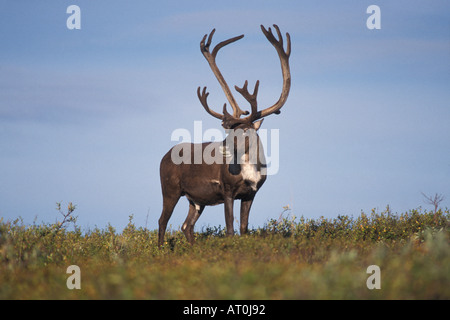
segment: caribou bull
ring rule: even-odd
[[[159,223],[159,246],[163,244],[166,227],[175,206],[181,196],[186,196],[189,202],[189,213],[181,228],[190,244],[194,243],[194,226],[203,211],[204,207],[224,203],[225,211],[226,231],[227,235],[234,235],[233,220],[233,204],[235,199],[241,199],[240,218],[240,230],[241,234],[247,233],[249,212],[254,198],[257,192],[266,180],[266,166],[263,149],[257,132],[264,118],[272,114],[279,114],[288,97],[291,81],[289,62],[291,46],[289,33],[286,33],[286,50],[284,50],[282,35],[277,25],[273,25],[279,38],[277,40],[270,27],[267,31],[262,25],[261,30],[269,42],[274,46],[280,59],[283,79],[282,91],[279,99],[275,104],[260,111],[257,107],[258,79],[252,94],[248,90],[246,80],[242,88],[235,86],[236,91],[241,94],[250,105],[251,112],[243,111],[236,102],[216,63],[216,57],[219,50],[223,47],[244,37],[244,34],[218,43],[211,52],[210,47],[215,28],[209,35],[205,35],[200,43],[200,48],[222,88],[233,110],[232,115],[228,112],[225,103],[221,114],[211,109],[207,102],[208,93],[206,87],[197,89],[198,98],[205,110],[212,116],[222,121],[222,126],[228,134],[224,141],[218,142],[210,142],[199,144],[180,144],[172,148],[163,158],[160,165],[160,173],[163,201],[163,208]]]

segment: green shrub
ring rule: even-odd
[[[392,213],[389,208],[380,213],[373,209],[369,215],[363,212],[357,217],[342,215],[332,219],[309,219],[281,215],[278,220],[270,220],[262,227],[253,229],[246,235],[228,238],[223,227],[207,227],[196,233],[197,243],[189,246],[181,230],[168,230],[163,248],[157,247],[157,231],[135,226],[132,215],[122,232],[118,232],[110,225],[104,229],[95,229],[82,232],[71,215],[75,207],[61,223],[24,225],[21,219],[6,222],[0,219],[0,299],[130,299],[316,299],[450,299],[450,250],[449,209],[426,212],[420,208],[399,214]],[[74,263],[82,270],[82,290],[69,290],[66,286],[66,268]],[[382,277],[382,290],[369,290],[366,286],[366,267],[374,264],[380,266]]]

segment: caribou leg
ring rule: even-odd
[[[233,212],[233,208],[234,200],[232,197],[228,196],[226,197],[225,198],[224,204],[225,210],[226,232],[227,236],[233,236],[234,234],[233,220],[234,220]]]
[[[248,222],[250,209],[253,201],[253,198],[252,198],[248,200],[241,200],[240,219],[240,234],[242,235],[247,233],[248,231]]]
[[[175,206],[177,203],[180,197],[180,195],[174,196],[169,196],[167,195],[163,197],[163,208],[161,216],[159,220],[159,229],[158,242],[159,246],[163,245],[164,241],[164,237],[167,225],[168,222],[171,216]]]
[[[202,206],[194,204],[193,202],[189,201],[189,210],[188,215],[186,219],[181,228],[185,235],[187,240],[191,245],[195,243],[194,234],[194,226],[196,222],[199,218],[205,206],[203,204]]]

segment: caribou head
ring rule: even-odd
[[[256,193],[266,180],[266,166],[263,149],[257,132],[264,118],[272,114],[279,114],[288,97],[291,81],[289,65],[289,58],[291,50],[290,35],[286,32],[286,50],[284,50],[283,38],[278,26],[274,24],[278,39],[273,34],[271,28],[267,30],[261,25],[261,30],[269,42],[273,45],[277,52],[280,60],[283,78],[283,85],[280,97],[275,104],[258,112],[257,99],[259,80],[255,83],[253,93],[248,92],[248,81],[245,82],[242,88],[235,86],[236,91],[241,94],[250,105],[251,112],[242,110],[236,102],[216,63],[216,56],[221,48],[244,37],[244,34],[218,43],[211,52],[210,47],[215,28],[209,35],[205,35],[200,43],[200,48],[221,86],[232,109],[232,114],[228,112],[226,102],[223,107],[222,113],[218,113],[209,107],[207,100],[209,94],[205,88],[196,90],[198,97],[205,110],[212,116],[222,121],[222,125],[228,134],[225,140],[220,142],[210,142],[199,144],[181,144],[174,147],[163,157],[160,166],[160,174],[163,199],[163,208],[159,223],[159,245],[163,244],[166,227],[175,206],[181,196],[186,196],[189,202],[189,212],[182,229],[188,241],[192,244],[194,240],[194,226],[206,206],[224,203],[227,235],[233,235],[233,203],[235,199],[241,199],[240,220],[240,230],[241,234],[247,233],[249,211]],[[174,154],[179,158],[174,160]]]

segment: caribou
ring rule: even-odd
[[[222,121],[222,126],[228,134],[224,140],[219,142],[209,142],[197,144],[191,143],[186,143],[175,146],[165,154],[160,163],[160,175],[163,200],[163,207],[159,222],[159,229],[158,240],[159,246],[163,245],[166,228],[175,206],[182,196],[186,196],[189,202],[189,209],[187,217],[181,228],[190,244],[194,243],[194,226],[206,206],[224,204],[226,231],[227,236],[232,236],[234,232],[233,223],[234,218],[233,211],[234,200],[241,200],[240,213],[240,234],[248,233],[248,222],[250,209],[257,192],[265,182],[267,174],[267,167],[262,146],[257,132],[264,118],[272,114],[280,114],[280,110],[285,103],[289,94],[291,83],[289,60],[291,49],[290,34],[286,33],[286,50],[284,49],[283,38],[278,25],[273,25],[279,39],[274,36],[270,26],[267,31],[261,24],[261,31],[276,50],[281,64],[283,83],[280,97],[275,104],[258,112],[257,99],[259,80],[255,84],[253,93],[248,92],[248,81],[241,87],[234,86],[236,90],[249,103],[251,112],[242,110],[238,105],[216,63],[216,56],[221,48],[243,38],[242,35],[220,42],[210,52],[210,47],[215,30],[214,28],[209,35],[205,34],[200,43],[200,49],[221,86],[232,109],[232,115],[228,112],[226,103],[224,104],[222,114],[215,111],[209,107],[207,100],[209,93],[205,88],[198,87],[197,94],[202,105],[208,114]],[[211,157],[204,157],[205,153]]]

